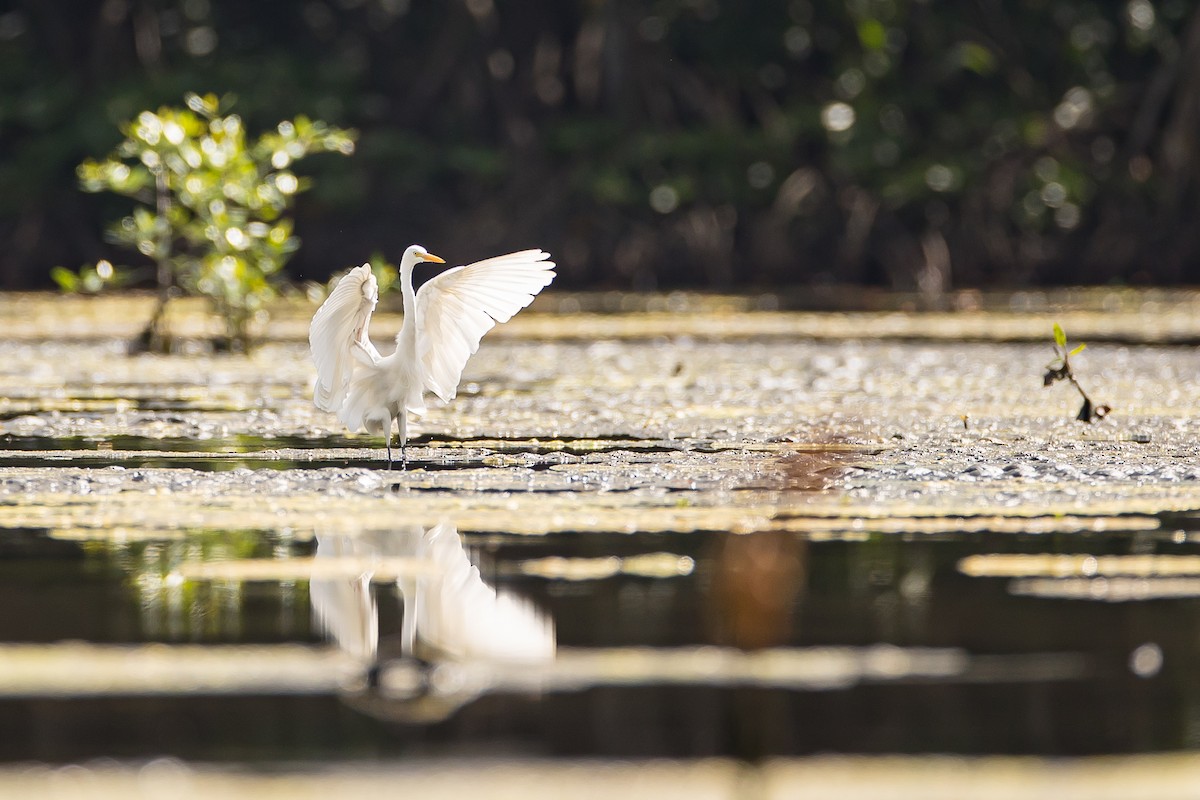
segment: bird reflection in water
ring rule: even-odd
[[[443,523],[430,528],[411,526],[392,531],[363,533],[359,535],[317,534],[316,559],[339,558],[363,562],[362,574],[331,579],[312,579],[310,593],[316,625],[349,654],[369,664],[379,660],[380,595],[371,584],[394,580],[390,574],[376,580],[377,571],[370,564],[387,559],[408,559],[423,569],[404,571],[395,581],[404,605],[401,629],[401,655],[436,661],[487,660],[549,660],[555,655],[556,639],[552,620],[527,600],[488,585],[468,557],[461,537],[453,525]]]

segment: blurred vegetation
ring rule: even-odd
[[[751,287],[851,283],[920,290],[935,304],[953,286],[1196,281],[1200,234],[1190,218],[1200,196],[1200,8],[1187,0],[975,0],[950,4],[913,0],[796,0],[758,4],[716,0],[570,0],[554,3],[525,0],[311,0],[300,5],[273,0],[107,0],[68,12],[37,0],[19,0],[0,15],[0,186],[0,285],[43,285],[50,266],[115,258],[98,235],[102,221],[124,213],[109,198],[78,195],[73,165],[114,146],[113,125],[190,91],[234,93],[246,127],[264,129],[301,114],[362,131],[355,158],[306,161],[304,174],[317,180],[295,220],[306,246],[289,265],[293,277],[320,280],[378,250],[392,257],[414,240],[459,262],[517,247],[540,246],[555,252],[562,287]]]
[[[240,116],[222,113],[217,96],[186,95],[187,109],[163,107],[156,112],[144,111],[120,127],[125,139],[102,161],[87,159],[76,169],[82,186],[88,192],[108,191],[134,198],[141,204],[109,229],[111,239],[155,261],[160,301],[143,337],[148,348],[159,352],[168,349],[170,334],[162,329],[165,307],[175,286],[207,298],[226,324],[226,339],[232,350],[248,349],[252,323],[266,315],[266,303],[277,295],[276,277],[300,242],[292,233],[292,220],[286,216],[296,194],[308,188],[309,180],[298,178],[292,170],[294,164],[314,152],[353,153],[353,134],[301,116],[278,123],[275,130],[248,141]],[[67,274],[51,272],[61,286]],[[86,288],[87,272],[79,273]]]
[[[271,588],[249,589],[243,581],[198,581],[182,577],[180,567],[199,563],[278,558],[306,554],[312,546],[296,541],[289,533],[242,529],[219,531],[193,528],[170,538],[128,541],[118,538],[99,538],[84,542],[83,548],[97,569],[118,569],[136,595],[141,636],[151,641],[225,641],[257,637],[278,638],[295,619],[301,626],[300,634],[307,632],[307,613],[287,614],[290,609],[308,609],[308,581],[284,581]],[[247,613],[247,608],[277,605],[282,613],[259,616]]]
[[[102,259],[93,265],[84,265],[76,272],[58,265],[50,270],[50,277],[64,293],[93,295],[107,289],[114,289],[131,285],[139,280],[139,271],[114,266],[109,260]]]

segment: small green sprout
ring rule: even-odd
[[[1105,404],[1096,405],[1082,388],[1071,369],[1070,358],[1084,350],[1087,345],[1082,343],[1069,350],[1065,330],[1056,322],[1053,327],[1055,357],[1047,366],[1043,378],[1044,386],[1050,386],[1059,380],[1067,380],[1073,385],[1083,398],[1083,403],[1075,419],[1090,423],[1104,418],[1110,413],[1111,407]]]

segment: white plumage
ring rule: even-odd
[[[524,661],[552,660],[557,649],[554,621],[529,600],[487,584],[469,557],[455,525],[442,523],[428,529],[418,525],[405,525],[391,531],[374,531],[354,535],[317,533],[316,560],[353,559],[361,563],[357,570],[333,577],[326,571],[315,572],[309,587],[314,619],[318,627],[348,653],[367,663],[377,659],[379,634],[379,605],[371,585],[377,574],[371,562],[382,563],[392,559],[407,560],[417,574],[395,579],[403,601],[401,648],[405,657],[431,651],[438,659]]]
[[[310,580],[309,593],[316,623],[344,650],[362,661],[374,661],[377,653],[379,633],[379,618],[377,600],[371,588],[373,572],[365,566],[380,555],[373,541],[364,537],[342,536],[318,534],[315,558],[320,559],[362,559],[365,567],[356,573],[341,577],[315,576]]]
[[[411,272],[419,261],[445,262],[416,244],[405,251],[399,267],[405,317],[393,353],[383,357],[369,340],[368,326],[378,299],[378,286],[368,264],[353,269],[341,279],[313,317],[308,337],[317,374],[314,402],[319,409],[332,412],[352,431],[363,430],[388,437],[388,459],[391,463],[390,439],[393,422],[397,422],[403,455],[407,442],[407,413],[424,413],[424,392],[432,392],[444,402],[454,399],[465,363],[477,349],[482,336],[498,322],[506,322],[556,277],[548,253],[534,248],[450,269],[427,282],[414,295]]]

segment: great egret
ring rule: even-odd
[[[483,336],[498,322],[506,322],[556,277],[548,253],[536,248],[499,256],[450,269],[427,282],[414,295],[412,273],[419,262],[446,263],[417,244],[406,249],[399,266],[404,316],[394,352],[383,357],[369,340],[368,326],[378,299],[378,285],[368,263],[355,268],[342,278],[315,314],[309,329],[309,341],[318,376],[313,399],[319,409],[335,413],[351,432],[364,428],[371,434],[386,436],[388,465],[392,465],[391,434],[393,421],[397,422],[403,465],[406,469],[407,413],[425,413],[424,394],[428,390],[447,403],[455,397],[462,370]]]

